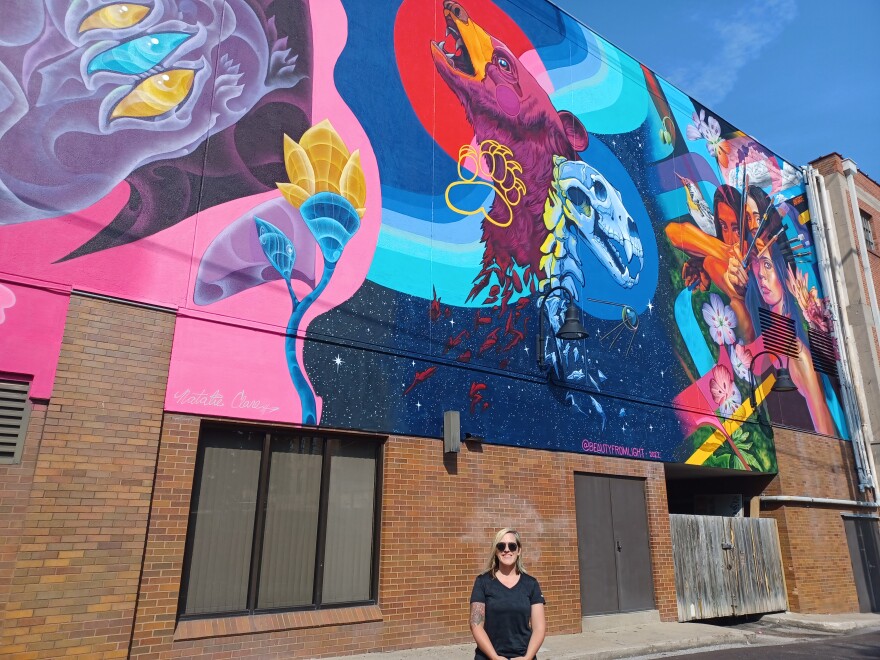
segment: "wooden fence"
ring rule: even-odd
[[[767,519],[670,514],[679,621],[685,621],[781,611],[787,610],[787,597],[776,524],[775,520]]]

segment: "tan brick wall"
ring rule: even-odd
[[[36,403],[32,405],[23,451],[20,464],[0,465],[0,615],[4,612],[9,593],[9,587],[14,569],[30,493],[36,461],[46,415],[47,405],[43,403]]]
[[[23,516],[20,544],[12,573],[0,651],[0,656],[17,658],[74,656],[123,657],[127,654],[144,546],[174,324],[172,314],[74,295],[71,299],[52,399],[47,412],[29,498]]]
[[[859,606],[841,512],[856,511],[850,508],[801,503],[768,503],[760,515],[775,519],[778,526],[790,611],[806,613],[830,613],[859,612]],[[775,434],[779,474],[765,491],[766,495],[783,495],[846,500],[860,499],[851,443],[823,436],[777,428]]]
[[[497,527],[513,525],[523,533],[527,568],[540,580],[546,599],[550,634],[581,631],[573,476],[576,471],[645,477],[656,601],[664,621],[676,619],[673,566],[663,466],[655,463],[488,445],[464,447],[458,457],[444,457],[440,440],[392,438],[385,444],[379,598],[382,621],[335,626],[332,618],[312,620],[322,627],[292,628],[296,615],[281,615],[275,631],[243,635],[237,621],[228,623],[229,635],[174,642],[177,605],[197,442],[199,419],[168,415],[163,431],[142,584],[137,610],[132,657],[199,657],[232,652],[238,658],[280,654],[286,657],[309,657],[469,642],[468,603],[473,580],[486,558],[489,544]]]

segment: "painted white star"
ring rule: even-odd
[[[339,354],[337,354],[337,355],[333,361],[333,362],[337,367],[337,374],[339,370],[339,368],[344,362]]]
[[[649,425],[649,430],[652,431],[653,431],[654,428],[653,425]]]
[[[527,355],[529,353],[529,349],[528,346],[524,346],[524,349]]]
[[[661,378],[664,377],[665,373],[665,370],[661,370],[660,373]]]
[[[416,364],[417,363],[413,360],[412,362],[412,366],[415,366]]]
[[[416,406],[419,411],[422,406],[422,404],[421,403],[417,401]]]
[[[454,328],[455,322],[454,318],[450,318],[450,326],[451,324]]]
[[[650,313],[653,309],[653,305],[651,301],[650,300],[647,304],[647,307]]]

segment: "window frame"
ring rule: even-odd
[[[860,208],[859,211],[862,232],[865,238],[866,246],[870,251],[876,251],[877,242],[876,241],[873,230],[873,219],[871,215]]]
[[[312,611],[378,605],[381,515],[384,455],[387,436],[355,433],[343,433],[317,429],[202,423],[199,433],[199,440],[194,468],[179,592],[177,617],[178,621],[271,614],[283,612]],[[243,432],[263,435],[262,441],[250,565],[248,569],[248,590],[245,608],[231,611],[187,614],[185,610],[192,562],[194,529],[192,505],[196,498],[200,472],[203,466],[203,436],[209,430],[228,432]],[[313,575],[312,602],[306,605],[269,608],[257,608],[258,600],[263,540],[265,536],[266,506],[271,475],[269,468],[273,435],[295,435],[317,437],[323,442],[315,560]],[[340,441],[357,440],[374,445],[376,452],[373,503],[372,543],[370,569],[370,595],[366,600],[326,604],[322,603],[330,484],[333,449]]]

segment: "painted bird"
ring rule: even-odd
[[[691,180],[682,176],[677,174],[683,185],[686,192],[688,209],[691,216],[702,231],[712,236],[716,236],[716,230],[714,216],[711,209],[705,200],[698,186]]]

